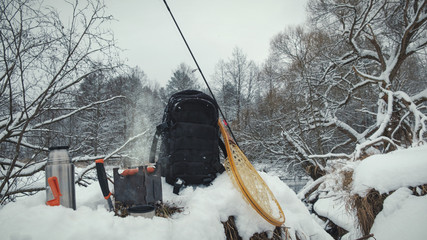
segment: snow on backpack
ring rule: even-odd
[[[151,148],[150,157],[150,162],[154,162],[156,154],[157,144],[158,139],[161,138],[159,153],[157,164],[161,169],[162,176],[166,177],[166,182],[174,186],[173,192],[177,194],[182,186],[191,185],[209,185],[215,178],[217,173],[224,173],[224,167],[220,162],[220,155],[219,146],[226,155],[224,144],[220,138],[218,122],[218,105],[211,97],[204,93],[194,90],[186,90],[173,94],[170,98],[164,112],[162,124],[158,125],[156,131]]]

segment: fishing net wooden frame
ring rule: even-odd
[[[274,195],[261,177],[243,153],[235,143],[229,140],[228,134],[223,125],[219,120],[220,130],[224,140],[228,157],[224,163],[225,169],[235,185],[240,191],[244,197],[245,200],[255,209],[257,213],[270,223],[276,226],[281,226],[285,221],[285,217],[280,205]]]

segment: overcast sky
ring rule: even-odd
[[[169,5],[208,81],[212,78],[215,66],[220,59],[226,60],[230,58],[232,51],[236,46],[242,49],[249,59],[261,64],[268,56],[270,39],[288,26],[300,24],[305,20],[305,8],[306,0],[167,0]],[[151,80],[156,81],[163,85],[168,81],[180,63],[184,62],[192,67],[196,67],[179,34],[162,0],[105,0],[108,13],[116,19],[111,26],[119,47],[125,49],[122,56],[130,66],[139,66]],[[199,80],[203,81],[199,74]]]

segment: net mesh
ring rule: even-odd
[[[235,184],[245,197],[245,198],[259,214],[269,222],[277,226],[283,225],[285,217],[279,204],[271,191],[264,181],[240,149],[234,143],[230,143],[230,148],[232,157],[235,167],[234,166],[235,171],[233,174],[233,169],[228,158],[224,164],[227,172]]]

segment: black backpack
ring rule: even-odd
[[[193,90],[186,90],[173,94],[170,98],[164,112],[162,124],[158,125],[156,131],[151,148],[150,157],[150,162],[154,162],[157,146],[157,141],[160,136],[161,142],[157,166],[160,165],[162,176],[166,177],[166,182],[174,186],[173,192],[177,194],[182,186],[189,185],[209,185],[215,178],[217,173],[221,173],[225,170],[220,161],[219,145],[225,154],[225,147],[220,138],[218,122],[218,105],[211,97],[199,91]]]

